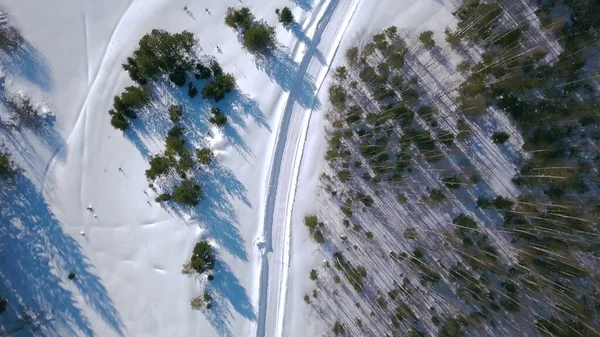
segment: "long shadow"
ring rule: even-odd
[[[316,89],[313,80],[306,72],[308,64],[305,64],[303,68],[289,56],[284,50],[277,48],[270,55],[264,56],[257,56],[255,62],[258,68],[263,71],[276,83],[285,91],[290,92],[291,98],[299,103],[303,107],[307,109],[319,107],[318,100],[315,94]],[[310,61],[310,58],[304,58]]]
[[[309,11],[313,9],[313,0],[292,0],[295,4],[301,8],[306,11]]]
[[[230,269],[221,259],[217,259],[214,271],[215,275],[215,279],[209,283],[209,292],[213,298],[213,305],[211,309],[206,311],[207,318],[211,325],[216,329],[220,336],[226,337],[233,336],[230,327],[230,321],[232,314],[228,303],[232,306],[234,310],[247,319],[252,321],[256,321],[256,313],[251,303],[245,288],[240,285],[239,280]]]
[[[68,288],[76,286],[86,302],[113,330],[117,335],[122,336],[126,334],[122,320],[100,279],[93,272],[93,267],[86,258],[79,244],[70,236],[63,232],[58,221],[45,201],[30,180],[19,173],[10,184],[6,181],[0,190],[0,224],[0,247],[2,254],[0,261],[0,290],[9,302],[9,308],[0,318],[0,328],[9,331],[15,328],[19,314],[19,307],[26,307],[35,312],[50,312],[57,325],[68,331],[67,335],[75,335],[96,336],[87,317],[77,305],[75,295]],[[59,337],[59,332],[44,328],[44,336]],[[70,282],[66,277],[71,272],[76,274],[76,278]]]
[[[47,92],[51,91],[54,85],[51,74],[51,71],[45,59],[39,51],[28,42],[24,42],[17,50],[10,52],[0,52],[0,61],[8,73],[16,77],[23,78],[36,85],[41,89]]]

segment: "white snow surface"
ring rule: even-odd
[[[181,0],[25,0],[0,0],[0,5],[9,13],[28,41],[27,52],[20,62],[1,61],[7,90],[23,91],[48,106],[57,119],[52,129],[40,134],[17,130],[2,132],[1,137],[27,178],[18,179],[11,206],[0,213],[0,222],[10,223],[15,232],[0,232],[23,242],[2,246],[3,255],[16,259],[9,264],[0,260],[5,286],[14,288],[21,296],[18,300],[34,310],[50,312],[52,319],[34,333],[40,336],[307,336],[324,331],[302,300],[311,266],[321,260],[302,225],[303,217],[314,207],[318,176],[324,163],[324,114],[327,108],[327,73],[342,61],[344,48],[394,23],[398,28],[441,31],[451,20],[451,5],[431,0],[272,0],[185,1]],[[167,124],[161,132],[138,133],[138,137],[126,136],[110,127],[108,111],[114,97],[132,82],[120,66],[136,47],[139,39],[155,27],[177,32],[187,29],[195,34],[204,53],[214,55],[225,70],[234,74],[240,90],[230,105],[233,125],[224,131],[211,128],[209,142],[216,151],[220,168],[207,179],[206,198],[196,212],[176,213],[158,205],[144,175],[151,154],[162,151]],[[228,6],[248,6],[256,16],[277,27],[278,49],[272,59],[259,67],[252,56],[243,50],[234,31],[222,23]],[[217,247],[219,262],[215,270],[215,280],[210,283],[181,275],[181,266],[189,259],[194,243],[204,237]],[[201,312],[191,310],[189,301],[206,289],[216,298],[213,310]],[[291,7],[299,24],[288,31],[277,22],[275,8]],[[77,273],[75,281],[66,280],[69,272]],[[165,97],[164,107],[174,102],[172,97]]]

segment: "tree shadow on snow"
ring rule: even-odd
[[[233,336],[230,329],[230,322],[232,315],[227,302],[242,316],[251,321],[256,321],[256,313],[251,303],[248,295],[244,287],[240,285],[239,280],[225,263],[218,259],[214,269],[215,279],[209,283],[209,289],[214,290],[210,292],[213,297],[213,307],[205,312],[208,320],[221,336]]]
[[[96,336],[90,322],[76,302],[79,295],[74,290],[78,290],[86,304],[92,308],[113,330],[119,336],[125,336],[123,322],[102,282],[93,272],[93,267],[84,255],[80,246],[71,236],[63,232],[59,223],[41,195],[30,181],[19,172],[13,180],[12,185],[5,184],[0,191],[0,201],[2,205],[0,209],[0,250],[2,254],[0,261],[0,291],[9,301],[8,309],[0,318],[0,328],[4,332],[16,329],[19,325],[18,318],[20,309],[25,307],[38,314],[48,315],[57,323],[46,326],[42,325],[35,335],[52,337],[73,336],[81,333],[86,336]],[[71,272],[76,274],[75,280],[68,280],[67,276]],[[52,326],[61,327],[61,331],[54,331]]]
[[[37,49],[28,42],[24,42],[17,50],[8,53],[4,52],[0,52],[0,60],[8,74],[25,79],[30,82],[36,85],[41,89],[47,92],[52,90],[54,83],[53,83],[50,69],[45,59]]]
[[[303,9],[303,10],[308,11],[312,10],[313,6],[313,0],[292,0],[296,5]]]

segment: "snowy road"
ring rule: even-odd
[[[304,148],[310,117],[313,109],[319,109],[320,103],[316,99],[338,49],[341,40],[358,6],[360,0],[328,0],[316,5],[317,19],[304,28],[310,43],[303,48],[295,48],[293,57],[300,65],[295,76],[294,84],[285,101],[270,166],[264,216],[264,228],[265,249],[261,264],[257,331],[256,336],[281,336],[283,331],[284,312],[287,286],[287,279],[290,256],[290,242],[291,212],[293,207],[300,164],[303,156]],[[307,98],[307,86],[310,92]]]

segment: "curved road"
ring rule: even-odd
[[[316,97],[322,86],[338,49],[341,40],[358,6],[360,0],[324,0],[325,7],[319,14],[316,28],[305,53],[302,57],[295,79],[294,85],[288,95],[275,142],[275,147],[271,161],[263,223],[265,246],[265,251],[262,257],[259,286],[258,317],[256,337],[281,336],[282,333],[287,285],[287,276],[289,265],[291,213],[295,196],[298,175],[311,113],[317,102]],[[304,93],[307,80],[312,88],[312,97],[307,101]]]

